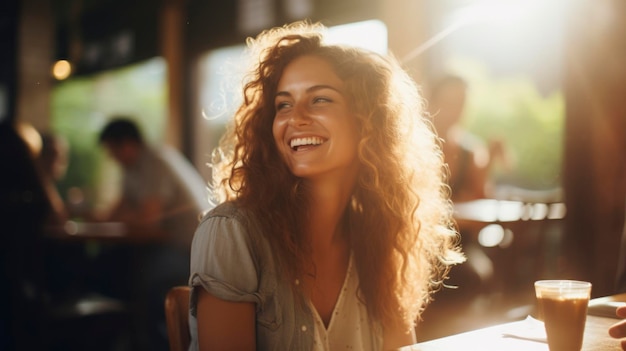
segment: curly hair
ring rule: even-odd
[[[359,132],[358,157],[360,168],[352,198],[344,216],[360,282],[360,298],[365,304],[371,317],[386,325],[401,318],[406,328],[413,326],[430,300],[433,292],[440,288],[449,271],[450,265],[463,261],[453,220],[440,141],[423,111],[423,102],[417,86],[394,58],[347,46],[329,45],[323,42],[325,28],[320,24],[298,22],[262,32],[257,38],[247,40],[250,53],[255,60],[244,85],[243,100],[230,127],[213,155],[213,188],[218,202],[233,200],[255,214],[287,275],[296,277],[302,270],[309,250],[302,234],[308,204],[306,192],[299,178],[291,173],[281,158],[273,140],[272,127],[275,114],[274,97],[278,82],[285,67],[297,57],[310,54],[328,61],[344,84],[352,112],[357,116]]]

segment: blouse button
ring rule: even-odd
[[[295,285],[299,285],[300,281],[299,283],[299,279],[295,279]]]
[[[304,332],[306,332],[307,328],[306,325],[302,325],[301,330]]]

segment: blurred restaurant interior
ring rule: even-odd
[[[434,79],[450,73],[460,76],[468,83],[467,102],[462,125],[486,143],[496,140],[506,146],[508,158],[491,169],[488,198],[457,204],[458,226],[480,255],[464,264],[478,267],[480,283],[439,291],[418,325],[418,340],[426,340],[505,321],[524,318],[532,309],[534,280],[549,278],[568,278],[592,281],[594,297],[618,293],[617,278],[626,260],[620,259],[621,243],[625,234],[626,185],[626,2],[619,0],[251,0],[222,1],[194,0],[4,0],[0,5],[0,123],[10,121],[28,124],[38,131],[61,135],[69,145],[67,173],[56,184],[65,203],[77,213],[105,208],[118,197],[119,170],[97,145],[97,134],[110,116],[120,114],[136,116],[150,143],[170,145],[183,152],[207,182],[210,176],[208,162],[235,104],[239,63],[246,39],[267,28],[306,18],[327,24],[334,40],[397,56],[426,94]],[[125,319],[110,318],[93,330],[81,333],[105,340],[125,326]],[[75,240],[87,258],[98,254],[98,240]],[[32,330],[41,327],[32,320],[20,326]],[[3,332],[11,329],[12,320],[2,320]],[[91,273],[83,271],[72,279],[79,281]],[[121,341],[108,349],[124,349]],[[3,224],[17,219],[3,216]],[[454,270],[449,285],[456,285]],[[61,322],[49,330],[62,330]],[[73,325],[87,325],[84,318]],[[14,269],[8,262],[3,269]],[[63,271],[52,274],[76,274]]]

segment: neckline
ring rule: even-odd
[[[351,251],[350,253],[349,262],[339,295],[332,310],[328,326],[326,326],[317,309],[313,303],[310,298],[307,297],[307,301],[310,309],[312,311],[313,317],[316,322],[315,324],[323,327],[326,334],[332,329],[333,323],[335,319],[335,315],[340,311],[338,309],[343,305],[345,293],[347,292],[348,284],[352,273],[353,259],[353,255]]]

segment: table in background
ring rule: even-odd
[[[50,250],[50,258],[71,274],[53,274],[78,287],[73,290],[85,291],[102,296],[111,297],[122,302],[127,308],[128,326],[118,325],[128,335],[125,341],[132,344],[128,349],[146,349],[143,343],[147,340],[166,339],[160,328],[165,325],[163,303],[167,292],[171,287],[185,284],[189,276],[189,251],[167,241],[165,232],[156,228],[142,228],[119,222],[95,222],[69,221],[61,225],[46,227],[45,234],[54,250]],[[69,263],[61,253],[68,251],[78,252],[78,258]],[[61,287],[66,284],[54,284]],[[126,345],[122,345],[122,349],[127,349]]]
[[[536,280],[554,273],[557,269],[560,244],[562,221],[566,214],[565,204],[560,202],[538,202],[489,199],[479,199],[470,201],[454,203],[454,218],[463,237],[464,246],[483,253],[493,263],[493,270],[486,272],[491,274],[491,288],[514,292],[520,287],[529,286]],[[474,260],[472,256],[468,253],[468,260]]]

